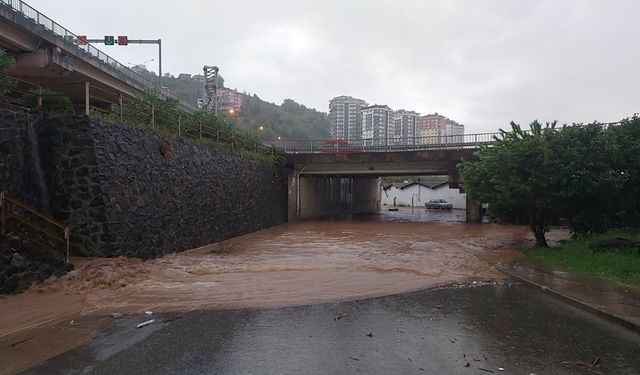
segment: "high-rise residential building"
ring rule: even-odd
[[[395,138],[391,143],[398,144],[413,144],[415,140],[415,137],[419,136],[418,131],[420,120],[420,114],[413,111],[399,110],[394,113],[394,132],[393,137]]]
[[[394,113],[392,109],[385,105],[372,105],[361,109],[362,125],[362,138],[365,145],[388,145],[389,138],[395,136],[395,128]]]
[[[423,116],[420,118],[419,137],[429,137],[430,139],[423,140],[428,143],[437,143],[443,141],[435,138],[435,137],[458,136],[464,136],[464,125],[458,123],[436,112],[436,113]],[[451,140],[458,139],[456,138],[448,138]]]
[[[330,100],[329,107],[329,112],[330,134],[331,139],[354,140],[359,140],[362,136],[362,118],[360,114],[361,108],[368,106],[364,100],[358,99],[348,96],[339,96]]]

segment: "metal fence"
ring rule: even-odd
[[[265,140],[264,143],[283,150],[288,153],[345,153],[368,152],[384,152],[439,149],[468,148],[477,148],[482,145],[493,143],[495,137],[501,134],[500,133],[483,133],[458,135],[379,139],[339,140]]]
[[[232,151],[249,151],[264,155],[273,155],[277,150],[262,143],[257,134],[231,127],[218,120],[198,113],[191,113],[175,108],[167,108],[159,99],[151,97],[147,100],[125,96],[115,91],[81,82],[63,84],[66,89],[75,85],[87,90],[85,103],[73,103],[63,94],[31,82],[0,73],[0,79],[6,82],[6,91],[0,93],[0,105],[13,109],[84,114],[130,125],[149,128],[182,137],[228,145]]]
[[[96,59],[121,73],[130,79],[146,88],[152,89],[164,96],[179,100],[182,104],[187,106],[190,111],[194,111],[193,106],[188,105],[182,101],[176,96],[169,91],[160,87],[154,82],[135,72],[105,53],[101,51],[91,44],[87,44],[83,46],[77,44],[78,36],[73,33],[21,0],[0,0],[0,5],[4,5],[12,9],[13,11],[34,23],[41,26],[63,40],[71,51],[76,51],[80,55],[84,54]]]

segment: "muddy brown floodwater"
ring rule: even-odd
[[[30,347],[51,345],[51,350],[28,361],[41,360],[66,350],[86,340],[105,325],[104,319],[93,319],[115,311],[125,313],[189,311],[196,309],[285,306],[371,297],[414,290],[447,283],[503,278],[502,274],[491,265],[496,262],[509,262],[521,257],[515,246],[524,240],[528,230],[522,227],[460,223],[465,217],[458,212],[431,214],[423,209],[402,209],[397,212],[382,211],[379,215],[361,217],[350,220],[317,220],[283,225],[190,251],[170,255],[146,262],[130,258],[96,259],[74,259],[76,270],[61,278],[52,280],[23,294],[0,299],[0,358],[19,349],[30,354]],[[24,338],[29,341],[10,347]]]

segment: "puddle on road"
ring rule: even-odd
[[[81,315],[104,315],[112,311],[138,313],[145,311],[185,311],[197,309],[286,306],[371,297],[425,288],[446,283],[475,280],[498,279],[504,277],[491,264],[495,262],[509,262],[521,257],[513,246],[523,240],[528,230],[522,227],[459,223],[458,212],[429,214],[425,209],[405,209],[395,212],[383,211],[377,215],[369,215],[348,220],[317,220],[283,225],[201,248],[145,262],[129,258],[99,259],[75,259],[76,270],[61,278],[52,280],[21,295],[2,298],[0,310],[0,341],[9,340],[25,329]]]

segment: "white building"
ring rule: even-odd
[[[368,104],[363,100],[347,96],[339,96],[331,100],[329,104],[329,110],[330,138],[344,140],[357,140],[361,139],[362,131],[362,127],[360,110]]]
[[[361,138],[363,139],[364,145],[372,146],[387,145],[389,137],[395,135],[394,126],[394,118],[392,109],[385,105],[374,105],[372,106],[361,108],[361,113],[362,133]]]
[[[420,183],[416,182],[395,183],[383,186],[381,194],[381,205],[387,206],[424,207],[427,202],[434,199],[443,199],[452,204],[454,209],[466,209],[466,194],[461,193],[459,189],[453,189],[448,187],[448,177],[439,177],[421,177]]]
[[[414,144],[414,138],[418,136],[418,132],[420,125],[420,114],[416,112],[403,110],[402,109],[394,112],[394,133],[392,137],[396,139],[391,143],[396,144]]]

